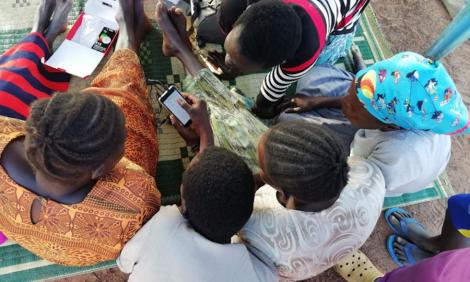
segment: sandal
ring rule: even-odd
[[[385,212],[384,216],[386,221],[389,226],[393,231],[395,234],[407,239],[408,239],[408,225],[411,224],[417,224],[419,225],[425,230],[424,226],[414,218],[412,217],[411,213],[403,209],[399,208],[390,208]],[[400,218],[399,223],[400,228],[398,230],[392,223],[390,219],[390,218],[393,214],[394,213],[400,213],[410,217]]]
[[[401,262],[398,258],[397,254],[395,253],[394,246],[395,241],[397,240],[399,236],[394,234],[387,237],[387,249],[389,254],[392,259],[397,265],[401,267],[405,266],[405,264]],[[408,242],[404,244],[404,251],[407,261],[407,265],[412,265],[416,264],[416,260],[414,258],[412,254],[412,251],[418,248],[416,245],[407,241]]]
[[[372,282],[384,275],[376,268],[365,254],[358,250],[342,259],[338,263],[335,267],[335,271],[344,279],[349,282]]]

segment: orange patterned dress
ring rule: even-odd
[[[128,132],[124,157],[109,174],[98,181],[84,200],[78,204],[66,205],[40,197],[14,182],[0,165],[0,229],[8,237],[30,251],[47,260],[64,265],[77,266],[91,265],[117,257],[126,242],[133,237],[143,224],[157,212],[160,206],[160,195],[153,176],[156,170],[158,148],[153,115],[146,95],[147,91],[142,71],[136,54],[129,50],[119,50],[113,56],[102,72],[92,84],[93,88],[88,88],[86,92],[97,93],[109,97],[120,106],[125,115]],[[23,121],[6,117],[0,117],[0,155],[11,140],[25,135]],[[42,204],[39,222],[33,223],[31,219],[32,204],[37,198]]]

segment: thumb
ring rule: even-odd
[[[178,99],[177,102],[182,108],[188,112],[190,112],[191,108],[191,104],[190,106],[184,99]]]

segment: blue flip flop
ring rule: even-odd
[[[399,208],[390,208],[385,212],[384,216],[387,223],[394,233],[406,239],[408,239],[408,224],[414,223],[415,224],[421,225],[422,228],[425,229],[423,225],[416,220],[415,218],[411,217],[411,215],[412,214],[407,211],[403,209]],[[399,223],[400,229],[398,229],[394,226],[390,220],[390,216],[395,212],[409,215],[410,217],[408,217],[400,219]]]
[[[397,254],[395,253],[394,246],[394,242],[397,240],[398,236],[394,234],[391,235],[387,237],[387,249],[389,254],[392,259],[397,265],[401,267],[405,266],[398,258]],[[409,265],[413,265],[417,263],[413,256],[412,253],[413,250],[418,248],[415,244],[411,243],[406,243],[404,246],[404,252]]]

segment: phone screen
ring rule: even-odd
[[[171,86],[162,96],[160,99],[161,103],[181,122],[184,126],[188,126],[189,125],[191,120],[189,114],[178,104],[178,100],[180,100],[180,99],[184,100],[184,98],[174,86]]]

